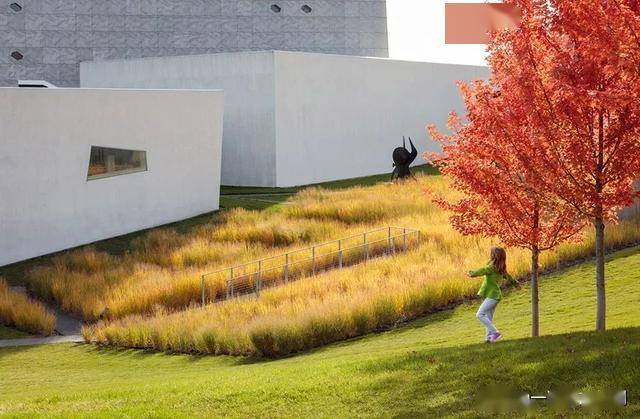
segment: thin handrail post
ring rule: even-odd
[[[312,248],[312,273],[314,277],[316,274],[316,248],[314,245]]]
[[[364,247],[365,257],[365,261],[368,261],[369,259],[369,249],[367,239],[367,233],[364,233],[363,235]]]
[[[289,253],[286,253],[285,256],[285,262],[284,273],[285,283],[288,283],[289,271]]]
[[[232,267],[229,271],[229,283],[231,286],[231,298],[233,298],[233,296],[235,293],[235,283],[233,279],[233,269]]]
[[[406,253],[407,250],[407,232],[406,228],[403,228],[403,248]]]
[[[205,275],[202,275],[201,278],[201,304],[204,308],[205,304]]]
[[[342,244],[342,240],[338,240],[338,252],[339,264],[339,268],[342,269],[343,265],[343,257]]]
[[[262,277],[262,261],[261,259],[258,263],[258,271],[257,275],[256,292],[258,298],[260,296]]]

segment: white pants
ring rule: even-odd
[[[490,334],[496,332],[497,330],[493,323],[493,318],[497,305],[499,301],[494,299],[486,298],[480,306],[476,316],[484,325],[486,329],[486,338],[488,339]]]

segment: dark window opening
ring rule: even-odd
[[[275,13],[280,13],[282,9],[280,6],[276,4],[272,4],[270,8]]]
[[[13,2],[15,3],[11,3],[9,6],[14,12],[18,12],[22,11],[23,8],[22,7],[20,4]]]
[[[90,180],[138,172],[147,171],[146,151],[142,151],[130,150],[92,146],[91,149],[87,180]]]
[[[21,52],[17,51],[13,51],[11,54],[11,57],[16,60],[19,61],[23,59],[24,57],[24,56]]]
[[[308,5],[303,5],[301,8],[302,11],[308,14],[309,13],[311,13],[313,9]]]

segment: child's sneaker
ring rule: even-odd
[[[490,335],[490,342],[493,343],[499,340],[502,336],[502,335],[498,330]]]

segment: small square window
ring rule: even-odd
[[[87,179],[91,180],[132,173],[147,171],[146,151],[141,151],[92,146],[91,148],[89,165]]]
[[[303,12],[308,14],[312,12],[313,9],[308,5],[306,5],[306,4],[302,6],[301,9]]]
[[[275,4],[272,4],[270,7],[271,10],[275,13],[279,13],[283,10],[282,9],[279,5]]]
[[[9,6],[14,12],[18,12],[22,11],[23,8],[22,7],[20,4],[13,2],[15,3],[11,3]]]
[[[24,57],[24,56],[21,52],[17,51],[13,51],[10,55],[14,60],[19,61],[23,59]]]

